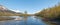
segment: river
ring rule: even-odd
[[[12,20],[0,21],[0,25],[48,25],[44,22],[43,22],[41,18],[34,16],[28,16],[27,18],[21,17],[19,17],[23,19],[19,20]]]

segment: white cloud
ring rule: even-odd
[[[13,10],[13,11],[17,12],[21,12],[18,10]]]
[[[37,11],[34,13],[37,13],[41,11],[41,10]]]
[[[18,13],[19,12],[20,12],[22,11],[16,10],[9,9],[11,10]]]

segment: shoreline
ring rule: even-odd
[[[60,20],[56,19],[58,18],[51,19],[47,18],[42,18],[43,21],[50,24],[55,25],[60,25],[59,22],[60,24]]]

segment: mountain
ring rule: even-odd
[[[0,5],[0,16],[3,15],[1,16],[5,15],[3,16],[7,15],[11,15],[9,14],[14,15],[21,14],[23,13],[18,13],[11,10],[10,10],[4,6],[2,5]]]
[[[3,12],[11,12],[15,13],[16,12],[12,11],[1,5],[0,6],[0,11]]]

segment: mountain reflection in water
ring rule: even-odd
[[[46,23],[44,23],[41,19],[37,18],[34,16],[29,16],[26,18],[22,17],[22,20],[18,21],[14,20],[2,21],[0,21],[0,25],[46,25]]]

